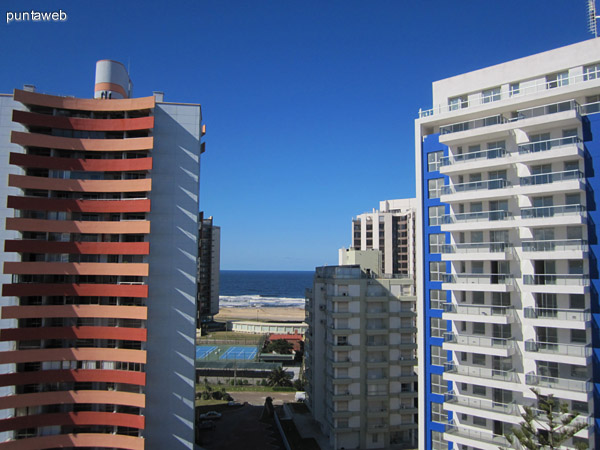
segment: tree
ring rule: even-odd
[[[293,348],[292,344],[290,344],[287,340],[283,339],[279,339],[269,342],[266,348],[266,352],[272,352],[280,354],[290,354]]]
[[[553,395],[543,396],[535,389],[531,389],[536,397],[536,407],[524,406],[525,412],[521,414],[524,421],[520,425],[504,435],[512,446],[517,440],[522,447],[531,450],[549,449],[553,450],[559,448],[563,443],[588,426],[586,422],[576,420],[580,413],[569,411],[568,404],[555,399]],[[578,450],[588,449],[588,445],[582,442],[575,445]]]
[[[280,366],[272,370],[268,377],[267,385],[272,386],[282,386],[286,387],[292,385],[291,378],[284,369]]]

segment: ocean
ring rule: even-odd
[[[296,307],[303,308],[305,303],[305,290],[312,287],[314,272],[310,271],[251,271],[221,270],[220,275],[220,307]]]

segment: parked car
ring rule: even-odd
[[[228,406],[241,406],[241,403],[234,401],[229,401],[228,404]]]
[[[205,413],[200,415],[199,418],[202,420],[213,420],[220,419],[222,416],[219,412],[215,411],[209,411]]]

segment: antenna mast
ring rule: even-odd
[[[594,37],[594,38],[598,37],[597,30],[597,20],[600,16],[596,15],[596,11],[595,0],[588,0],[588,30]]]

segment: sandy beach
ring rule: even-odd
[[[305,312],[303,308],[279,307],[253,308],[245,308],[235,307],[233,308],[221,307],[219,314],[215,316],[215,320],[219,321],[240,320],[248,320],[270,322],[303,322],[305,317]]]

